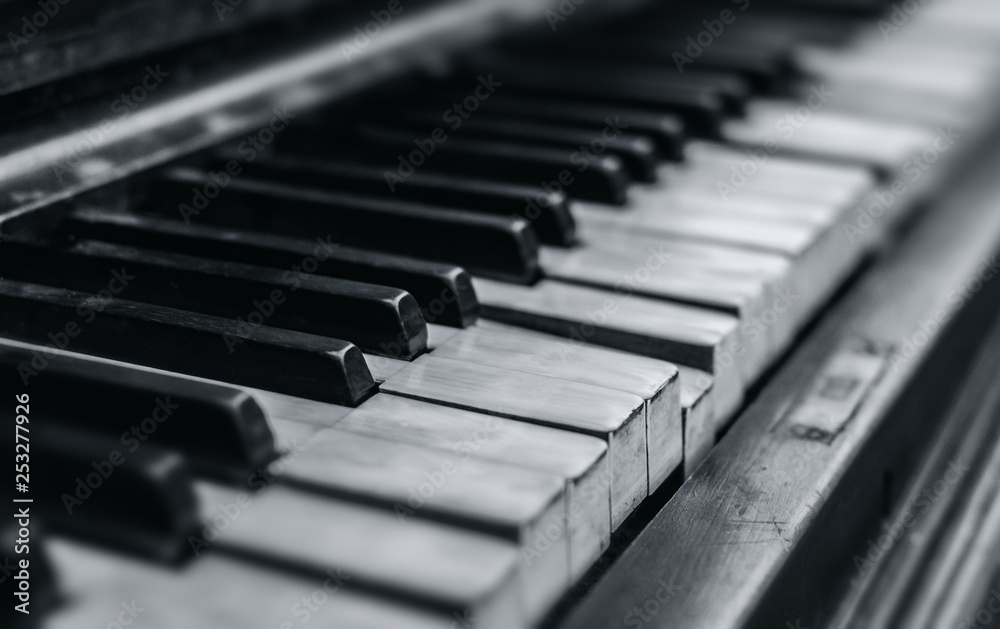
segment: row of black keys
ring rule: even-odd
[[[421,84],[393,100],[407,105],[392,108],[375,99],[293,122],[276,143],[276,154],[239,163],[224,151],[200,167],[171,169],[144,185],[145,199],[138,214],[117,214],[100,210],[78,210],[63,223],[59,247],[8,243],[0,253],[3,334],[10,338],[44,345],[78,319],[87,328],[73,339],[73,350],[353,406],[375,391],[375,385],[358,350],[407,359],[426,350],[426,322],[462,327],[476,321],[478,307],[466,270],[485,277],[530,284],[539,278],[538,242],[560,246],[574,244],[574,223],[567,204],[570,196],[621,204],[631,182],[654,178],[658,161],[679,157],[687,129],[713,135],[723,113],[736,114],[742,101],[769,83],[750,79],[787,73],[782,54],[772,50],[769,66],[758,58],[752,71],[738,64],[728,72],[689,71],[679,75],[631,76],[630,61],[607,61],[592,75],[561,66],[556,54],[536,49],[527,60],[469,61],[469,72],[451,80]],[[415,147],[414,139],[434,128],[461,85],[495,66],[508,74],[492,73],[505,91],[492,93],[416,171],[390,191],[385,179],[399,155]],[[572,152],[600,135],[612,117],[629,126],[582,170],[574,165]],[[558,190],[544,186],[570,168],[574,182]],[[170,339],[161,348],[146,342],[156,338]],[[278,373],[259,366],[289,365]],[[130,303],[102,298],[119,294]]]

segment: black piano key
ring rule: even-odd
[[[464,138],[479,138],[497,140],[507,139],[544,146],[556,146],[580,152],[585,155],[596,150],[617,156],[624,164],[633,178],[640,181],[651,182],[656,180],[656,164],[661,159],[653,140],[628,130],[612,134],[604,133],[603,129],[539,122],[516,117],[484,113],[480,113],[462,122],[461,127],[454,133]],[[403,110],[397,114],[401,120],[411,124],[414,129],[431,128],[442,123],[441,112],[433,109],[420,108]]]
[[[700,137],[719,138],[719,128],[727,114],[727,104],[723,95],[708,87],[679,87],[624,77],[594,75],[582,70],[569,70],[564,73],[533,73],[512,69],[511,74],[502,76],[504,93],[517,93],[541,95],[564,99],[584,99],[591,102],[630,107],[650,108],[676,114],[683,118],[690,133]]]
[[[340,244],[462,265],[477,274],[520,283],[531,283],[538,275],[537,238],[529,223],[523,219],[465,212],[413,202],[303,189],[292,186],[241,178],[232,182],[201,211],[184,215],[194,222],[254,230],[294,237],[330,239]],[[149,206],[168,212],[178,211],[178,205],[191,199],[193,192],[215,184],[208,174],[190,169],[175,169],[153,185]]]
[[[282,146],[302,154],[351,156],[360,149],[385,167],[386,180],[392,192],[404,185],[409,175],[420,171],[426,163],[428,170],[474,177],[487,177],[536,187],[541,192],[563,192],[569,196],[599,202],[619,205],[625,202],[630,179],[623,163],[616,156],[604,154],[591,158],[577,152],[556,147],[544,147],[504,140],[474,140],[449,136],[442,127],[437,127],[446,139],[437,144],[433,139],[434,128],[418,132],[398,126],[362,123],[350,131],[319,127],[303,132],[304,126],[282,138]],[[349,152],[344,152],[343,146],[350,146]]]
[[[593,46],[593,39],[583,36],[565,39],[554,45],[534,40],[513,42],[515,49],[524,55],[539,51],[562,59],[601,63],[611,60],[634,68],[657,69],[664,75],[689,76],[708,71],[731,73],[744,79],[754,93],[775,93],[794,75],[791,47],[773,47],[718,40],[705,48],[686,39],[691,33],[679,36],[629,32],[621,33],[603,31],[591,35],[599,37],[608,44],[600,47]],[[694,34],[705,28],[701,26]]]
[[[123,361],[353,407],[375,392],[377,388],[359,348],[344,341],[259,325],[249,321],[238,321],[100,295],[0,279],[0,337]],[[41,373],[46,366],[43,361],[39,368],[26,366],[25,375]],[[119,293],[128,290],[117,285]]]
[[[790,49],[784,48],[770,48],[758,45],[741,45],[737,42],[716,42],[706,48],[702,48],[697,57],[687,57],[690,42],[683,39],[654,39],[637,41],[634,49],[637,56],[648,60],[659,59],[659,66],[688,68],[695,67],[703,69],[730,72],[742,76],[757,93],[778,93],[796,74]],[[692,48],[690,52],[697,52],[698,48]],[[685,58],[674,57],[675,53]],[[686,63],[686,59],[691,59],[691,64]]]
[[[566,195],[559,192],[546,192],[535,187],[480,178],[454,177],[421,170],[408,177],[405,183],[390,191],[385,178],[385,167],[357,160],[289,155],[285,154],[261,159],[243,166],[243,174],[247,176],[322,189],[383,196],[393,196],[445,207],[508,216],[518,216],[530,221],[541,243],[567,247],[575,242],[575,223],[569,210]],[[225,164],[214,162],[207,166],[213,170],[223,169]]]
[[[295,239],[257,232],[202,225],[187,225],[180,221],[153,216],[91,210],[81,210],[68,217],[65,227],[77,238],[101,239],[141,247],[280,269],[396,287],[411,293],[418,302],[426,322],[455,327],[468,327],[479,318],[479,305],[469,275],[462,267],[343,246],[331,241]]]
[[[683,119],[673,114],[655,111],[651,109],[631,108],[618,105],[603,105],[577,99],[562,99],[536,95],[496,93],[482,104],[481,111],[549,122],[580,124],[600,128],[613,122],[622,128],[647,136],[656,143],[657,149],[664,158],[676,161],[682,159],[682,151],[685,138]],[[456,102],[461,100],[463,93],[450,84],[429,83],[419,89],[425,100],[424,105]]]
[[[674,94],[699,93],[719,98],[729,115],[741,115],[745,108],[745,102],[750,95],[750,88],[742,78],[734,74],[692,66],[681,72],[671,69],[666,71],[627,59],[623,60],[594,52],[584,60],[586,66],[582,69],[580,55],[546,47],[537,49],[526,55],[508,52],[497,55],[489,53],[476,57],[477,71],[488,70],[503,78],[514,87],[545,85],[547,78],[555,76],[563,80],[623,89],[627,92],[642,90],[648,93],[648,97],[665,98]]]
[[[0,248],[0,272],[5,278],[93,293],[106,289],[109,276],[116,271],[139,278],[127,287],[127,297],[131,300],[237,320],[260,317],[269,326],[346,340],[369,352],[383,355],[391,350],[393,357],[411,358],[426,350],[427,336],[426,325],[415,299],[400,289],[268,268],[87,240],[65,251],[18,243]]]
[[[707,47],[713,47],[715,43],[739,43],[769,49],[788,49],[803,43],[840,47],[848,43],[858,30],[869,25],[872,18],[845,12],[818,10],[817,3],[813,3],[813,10],[795,10],[787,3],[783,6],[755,6],[753,11],[739,13],[730,5],[721,5],[714,11],[700,4],[659,6],[660,10],[647,13],[644,18],[621,23],[609,29],[636,36],[642,34],[661,39],[676,39],[684,41],[689,37],[696,40],[699,34],[708,29],[702,21],[718,19],[723,8],[733,9],[738,17]],[[845,3],[840,0],[830,0],[844,7]]]
[[[35,376],[29,376],[23,389],[31,394],[33,412],[45,416],[47,421],[71,425],[80,431],[118,438],[130,448],[137,448],[148,442],[182,452],[197,471],[214,477],[241,480],[276,457],[274,440],[263,410],[251,396],[240,389],[71,356],[61,355],[52,359]],[[0,344],[0,368],[16,372],[21,365],[31,369],[41,365],[31,349]]]
[[[188,546],[188,537],[198,530],[198,509],[191,470],[185,458],[174,451],[147,444],[133,450],[118,439],[89,434],[64,425],[49,424],[47,417],[32,413],[31,440],[34,468],[32,491],[47,498],[34,503],[52,531],[162,561],[174,561],[183,557]]]

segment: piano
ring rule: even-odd
[[[5,626],[18,628],[287,629],[304,625],[345,629],[988,627],[1000,612],[1000,316],[1000,198],[997,94],[1000,89],[1000,7],[990,0],[720,0],[702,3],[518,0],[340,3],[158,0],[90,6],[64,1],[0,0],[8,44],[0,52],[0,326],[5,456],[15,458],[8,519],[1,526]]]

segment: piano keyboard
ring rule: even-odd
[[[202,628],[293,627],[306,622],[340,628],[546,627],[571,605],[566,593],[593,581],[603,556],[696,471],[760,387],[842,286],[947,179],[990,127],[1000,61],[1000,15],[988,0],[932,0],[894,26],[896,6],[858,13],[822,7],[718,5],[734,18],[708,47],[695,39],[720,12],[713,7],[652,7],[604,24],[558,25],[553,35],[509,39],[467,52],[445,73],[431,71],[311,111],[294,113],[256,141],[222,145],[132,178],[118,189],[77,196],[43,225],[8,234],[0,250],[0,360],[9,372],[7,394],[30,393],[43,491],[54,499],[34,502],[52,536],[38,554],[37,601],[59,596],[38,622],[49,629],[105,625]]]

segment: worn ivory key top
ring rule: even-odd
[[[602,438],[608,445],[612,509],[612,528],[616,528],[648,494],[645,401],[637,396],[616,390],[538,375],[429,355],[406,364],[380,386],[383,392],[568,430]]]
[[[490,321],[484,321],[453,335],[434,350],[433,355],[552,377],[619,390],[636,395],[645,401],[646,410],[649,492],[654,491],[680,464],[683,457],[681,415],[676,366],[666,362],[613,350],[574,342],[545,334]]]

